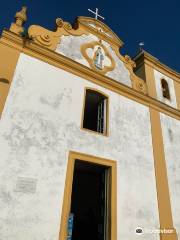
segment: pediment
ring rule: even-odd
[[[120,48],[122,47],[124,43],[123,42],[107,25],[100,21],[93,18],[87,17],[78,17],[77,21],[80,27],[85,27],[87,31],[91,32],[91,33],[100,37],[105,41],[111,44],[115,44],[116,45]]]
[[[76,36],[80,36],[84,34],[86,35],[91,34],[103,40],[111,45],[115,47],[120,48],[124,45],[122,41],[107,25],[100,21],[93,18],[88,17],[84,17],[80,16],[82,17],[78,17],[73,25],[67,22],[64,22],[61,18],[57,18],[56,21],[56,31],[53,31],[49,30],[37,25],[33,25],[29,27],[28,32],[29,37],[39,44],[43,45],[48,48],[52,50],[55,50],[61,36],[70,36],[68,35]]]
[[[122,56],[118,50],[123,46],[123,42],[121,40],[107,25],[100,21],[93,18],[87,17],[78,17],[73,25],[58,18],[56,20],[56,31],[52,31],[44,28],[40,26],[34,25],[30,26],[28,30],[28,34],[31,40],[36,43],[55,52],[65,56],[99,73],[107,76],[114,80],[122,83],[130,87],[133,87],[140,90],[142,92],[146,92],[146,87],[144,82],[133,74],[133,67],[135,67],[135,63],[131,60],[129,56]]]

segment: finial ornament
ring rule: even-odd
[[[24,32],[24,28],[23,26],[24,24],[27,20],[27,16],[26,11],[27,13],[27,7],[23,6],[21,10],[22,11],[17,12],[15,16],[15,23],[12,23],[10,28],[10,32],[11,31],[19,35],[20,35]]]

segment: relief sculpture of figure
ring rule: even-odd
[[[102,52],[101,47],[98,47],[97,51],[95,53],[94,59],[94,63],[97,68],[102,70],[103,68],[103,64],[104,56]]]

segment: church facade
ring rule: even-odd
[[[37,25],[30,26],[27,33],[23,26],[27,19],[25,6],[21,11],[16,13],[15,20],[9,30],[4,30],[0,39],[0,178],[0,239],[7,240],[64,240],[69,239],[120,240],[138,239],[149,240],[177,240],[180,236],[180,81],[180,75],[142,49],[132,60],[128,55],[122,56],[119,51],[124,46],[120,38],[107,26],[101,21],[88,17],[78,17],[73,26],[60,18],[56,19],[56,31],[51,31]]]

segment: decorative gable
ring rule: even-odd
[[[141,92],[146,93],[146,86],[145,82],[134,74],[133,69],[135,67],[135,63],[131,60],[129,56],[122,56],[118,50],[123,46],[123,42],[119,38],[110,28],[100,21],[89,17],[78,17],[76,21],[73,26],[70,23],[66,22],[59,18],[56,19],[56,31],[54,32],[46,29],[40,26],[34,25],[30,26],[28,30],[28,34],[31,39],[36,43],[41,45],[49,49],[65,56],[89,68],[114,80],[124,84],[137,90]]]

